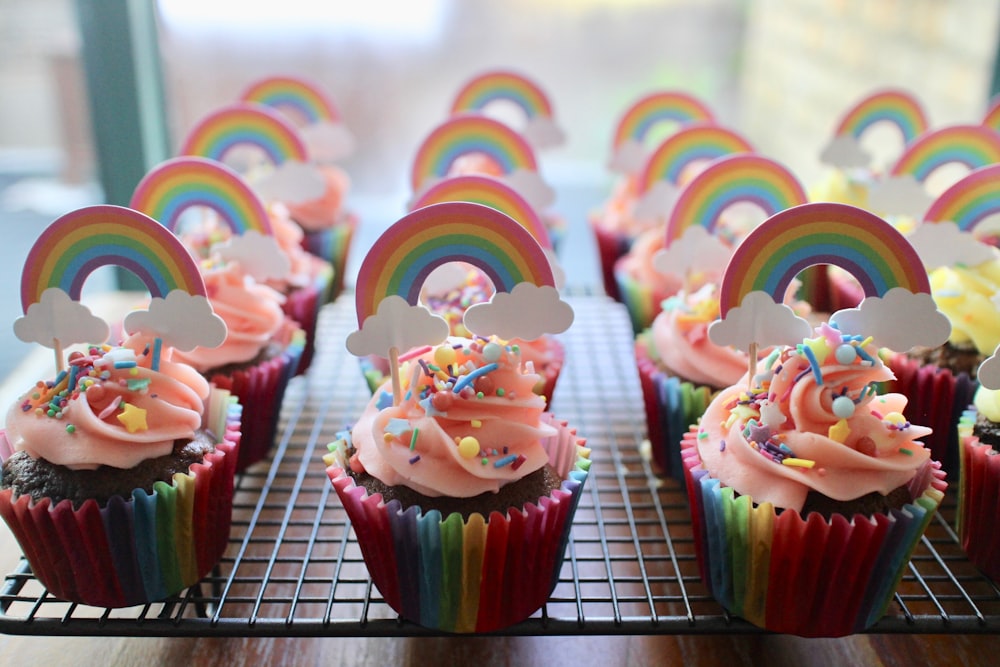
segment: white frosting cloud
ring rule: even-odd
[[[713,322],[709,328],[709,337],[716,345],[727,345],[740,349],[747,350],[752,342],[762,345],[796,345],[811,334],[811,328],[808,322],[794,313],[790,307],[782,303],[776,303],[768,293],[761,291],[754,291],[746,295],[739,306],[730,309],[724,319]]]
[[[326,182],[322,174],[315,165],[290,160],[279,165],[272,171],[253,184],[255,190],[262,200],[266,202],[277,201],[296,203],[302,203],[321,197],[326,187]]]
[[[565,134],[561,128],[556,124],[553,118],[544,116],[536,116],[528,119],[527,123],[522,132],[522,134],[531,145],[537,148],[547,148],[559,146],[565,143]]]
[[[953,222],[939,222],[937,223],[924,223],[918,226],[907,238],[919,255],[927,270],[958,265],[974,266],[997,258],[997,249],[979,241],[971,234],[960,230]]]
[[[509,185],[520,194],[537,211],[541,211],[550,207],[555,201],[555,191],[542,178],[538,172],[522,169],[516,169],[511,173],[504,176],[503,181]]]
[[[634,173],[641,169],[645,163],[646,157],[646,152],[642,143],[633,139],[626,139],[614,152],[609,161],[608,167],[617,173],[630,174]]]
[[[854,136],[848,134],[834,137],[822,150],[820,154],[820,161],[828,165],[845,169],[869,166],[872,156],[862,149],[858,141]]]
[[[206,297],[174,289],[164,298],[156,297],[151,300],[148,310],[133,311],[125,317],[123,325],[126,333],[142,333],[161,338],[165,344],[183,351],[189,351],[198,346],[210,348],[218,347],[226,340],[227,328],[225,322],[214,312],[210,303]]]
[[[467,310],[464,316],[464,324],[469,331],[484,336],[493,334],[503,338],[519,338],[532,341],[544,334],[552,334],[564,332],[572,324],[574,317],[572,308],[560,298],[557,290],[550,286],[539,286],[527,282],[518,284],[509,292],[497,292],[489,302],[474,305]]]
[[[362,327],[348,335],[346,342],[347,349],[356,356],[376,355],[387,358],[389,350],[394,347],[401,351],[423,345],[435,345],[446,339],[449,334],[449,327],[444,319],[434,314],[422,305],[411,306],[402,296],[390,295],[380,302],[375,314],[371,315],[362,323]]]
[[[911,175],[905,174],[897,176],[890,176],[873,184],[869,192],[869,208],[876,213],[885,216],[907,215],[917,220],[922,220],[925,213],[933,202],[933,198],[925,191],[924,186]]]
[[[983,387],[993,390],[1000,389],[1000,355],[999,357],[996,349],[989,357],[982,362],[978,369],[977,376],[979,382]]]
[[[637,201],[634,212],[637,219],[649,220],[668,217],[676,203],[679,193],[679,188],[674,184],[667,181],[658,181],[652,185],[648,191]]]
[[[234,236],[213,247],[224,260],[238,262],[246,272],[259,282],[286,277],[292,268],[290,258],[282,251],[275,237],[263,235],[255,230],[249,230],[240,236]]]
[[[896,287],[889,290],[881,297],[866,297],[857,308],[847,309],[834,313],[829,321],[837,325],[842,332],[873,337],[877,345],[901,352],[916,346],[936,347],[947,341],[952,328],[946,316],[939,312],[931,295],[927,293],[914,293],[902,287]]]
[[[710,271],[714,268],[717,272],[728,264],[733,250],[699,224],[686,228],[680,238],[675,239],[668,248],[661,249],[653,257],[653,267],[661,273],[683,276],[690,270]]]
[[[71,299],[67,293],[56,287],[50,287],[43,291],[39,302],[30,305],[25,315],[16,319],[13,326],[16,338],[28,343],[37,343],[50,348],[55,348],[54,339],[58,339],[61,345],[65,346],[77,343],[104,343],[110,334],[108,323],[93,314],[86,306]]]
[[[301,137],[308,147],[310,158],[319,163],[333,163],[348,157],[354,153],[356,141],[353,135],[344,124],[338,122],[322,121],[306,126],[300,130]]]

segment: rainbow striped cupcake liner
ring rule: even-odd
[[[767,630],[809,637],[840,637],[870,628],[885,614],[913,551],[941,501],[947,486],[939,463],[931,461],[924,473],[914,478],[924,485],[913,502],[889,513],[849,519],[838,515],[829,520],[814,512],[804,519],[795,511],[776,512],[771,504],[754,505],[750,496],[738,496],[703,469],[697,450],[696,429],[691,429],[682,446],[696,552],[702,579],[718,602],[731,613]]]
[[[652,459],[658,471],[679,481],[683,480],[683,468],[681,456],[681,443],[689,428],[700,420],[715,393],[713,388],[688,382],[664,372],[649,355],[645,340],[641,336],[636,342],[635,351],[638,373],[643,396]]]
[[[436,510],[424,513],[416,506],[403,511],[398,501],[383,504],[381,494],[370,495],[347,474],[337,452],[326,456],[328,475],[350,519],[372,580],[386,601],[403,618],[428,628],[455,633],[490,632],[520,622],[542,607],[557,584],[574,514],[589,470],[589,451],[566,423],[545,415],[560,431],[544,442],[550,463],[564,480],[560,488],[533,504],[502,514],[496,511],[487,518],[475,513],[466,520],[457,512],[444,517]]]
[[[332,264],[334,272],[329,293],[329,302],[333,301],[343,290],[346,265],[351,243],[358,221],[356,214],[348,212],[343,215],[336,225],[326,229],[315,231],[304,231],[302,246],[310,253],[328,261]]]
[[[279,355],[250,367],[236,371],[228,375],[214,375],[208,379],[215,387],[229,391],[237,398],[242,408],[242,437],[235,472],[241,472],[251,465],[265,458],[273,445],[275,439],[283,398],[288,384],[297,373],[306,341],[304,332],[294,321],[288,320],[276,338],[286,343],[284,351]]]
[[[956,525],[961,543],[970,561],[993,581],[1000,583],[1000,491],[1000,454],[989,445],[981,443],[971,432],[977,415],[974,409],[966,412],[960,422],[958,429],[961,449],[959,487],[959,504]]]
[[[57,598],[91,606],[115,608],[151,603],[169,597],[198,582],[218,563],[228,544],[231,519],[235,466],[240,439],[239,405],[224,392],[215,391],[212,404],[223,413],[224,437],[202,463],[192,465],[187,474],[175,474],[170,483],[156,482],[151,493],[137,488],[129,498],[113,497],[103,508],[90,499],[75,510],[70,499],[53,505],[47,498],[35,504],[27,494],[13,499],[10,488],[0,492],[0,512],[16,539],[36,578]],[[13,454],[4,433],[0,430],[0,461]]]
[[[962,415],[972,402],[979,383],[965,373],[954,374],[950,370],[916,361],[903,354],[896,353],[886,360],[886,364],[897,378],[887,384],[887,391],[904,394],[908,401],[903,414],[910,422],[923,425],[934,430],[921,440],[930,451],[932,459],[941,462],[945,471],[953,477],[958,475],[960,466],[960,448],[957,428]]]
[[[663,300],[672,295],[635,279],[626,272],[616,267],[614,277],[620,301],[626,306],[633,329],[633,333],[637,334],[649,328],[655,318],[662,310],[661,305]]]

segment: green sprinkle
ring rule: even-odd
[[[488,458],[485,457],[481,459],[481,464],[485,466],[488,465]]]
[[[67,433],[72,434],[76,431],[75,426],[71,424],[68,424],[65,429]]]
[[[898,450],[899,452],[908,456],[913,456],[913,451],[909,449],[902,447],[901,446]]]
[[[704,431],[702,431],[698,433],[697,438],[700,439],[704,439],[709,437],[708,433]]]
[[[478,391],[476,395],[477,399],[482,399],[484,398],[484,394],[482,391]]]
[[[409,449],[414,451],[419,431],[419,428],[414,428],[412,432],[410,444]]]
[[[505,390],[502,388],[498,388],[496,391],[496,395],[502,397],[505,395]]]

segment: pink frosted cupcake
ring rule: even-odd
[[[300,325],[282,312],[282,296],[271,288],[255,282],[243,272],[237,263],[229,263],[202,270],[212,309],[225,321],[228,331],[223,345],[213,349],[198,347],[186,352],[176,351],[174,359],[193,367],[218,388],[229,390],[243,405],[242,440],[237,467],[238,472],[264,458],[273,445],[285,388],[298,369],[305,342],[304,333]]]
[[[700,571],[713,596],[729,611],[767,630],[806,636],[836,637],[863,631],[876,623],[886,611],[913,550],[945,493],[944,474],[918,439],[930,431],[905,421],[906,398],[897,394],[878,394],[878,386],[893,377],[891,371],[880,361],[876,348],[827,326],[817,329],[817,341],[825,339],[831,351],[820,359],[807,353],[816,343],[780,349],[751,387],[746,376],[713,398],[699,426],[692,428],[682,443],[685,471]]]
[[[374,396],[354,426],[330,447],[327,472],[351,520],[372,578],[388,604],[407,620],[446,632],[490,632],[524,620],[544,604],[558,579],[572,519],[589,467],[589,452],[572,428],[546,412],[544,399],[532,391],[540,376],[525,371],[518,350],[496,339],[453,339],[401,365],[403,400],[395,407],[387,385]],[[436,367],[455,378],[445,382]]]
[[[171,596],[196,583],[216,565],[226,549],[230,527],[234,473],[239,442],[239,407],[224,391],[213,389],[194,369],[171,360],[170,348],[164,348],[155,371],[152,362],[153,339],[133,335],[120,348],[101,344],[69,355],[69,371],[31,389],[8,412],[5,431],[0,431],[0,513],[14,534],[34,574],[53,596],[69,601],[103,607],[125,607],[153,602]]]

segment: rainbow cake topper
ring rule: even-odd
[[[274,238],[270,218],[262,203],[241,176],[223,163],[201,157],[177,157],[161,163],[148,172],[136,187],[130,203],[131,208],[146,214],[178,234],[182,215],[194,206],[210,208],[235,236],[222,245],[221,253],[226,259],[240,258],[245,270],[258,280],[277,279],[285,277],[291,269],[291,263]]]
[[[793,278],[804,269],[819,264],[835,265],[849,272],[860,284],[866,297],[857,308],[838,311],[829,320],[846,333],[873,337],[879,345],[902,351],[917,345],[936,346],[947,340],[951,327],[946,317],[938,311],[931,296],[928,277],[915,250],[891,224],[862,209],[839,203],[812,203],[778,212],[752,231],[736,249],[725,272],[720,290],[721,320],[712,324],[708,333],[715,344],[755,349],[757,344],[798,344],[811,333],[811,326],[781,302]]]
[[[1000,135],[986,127],[975,125],[952,125],[926,133],[910,143],[892,168],[888,177],[874,188],[870,195],[870,207],[888,214],[902,213],[921,220],[932,202],[923,185],[931,174],[941,167],[950,164],[959,164],[973,169],[1000,162]]]
[[[256,149],[266,157],[273,169],[259,180],[255,178],[250,182],[262,199],[301,202],[320,197],[325,188],[325,180],[317,168],[311,164],[307,148],[298,130],[279,113],[262,104],[243,102],[224,106],[207,115],[193,127],[182,144],[179,154],[204,157],[221,162],[237,147],[248,147]]]
[[[754,204],[768,216],[807,202],[807,196],[801,183],[785,166],[769,158],[751,154],[743,154],[724,157],[714,161],[681,191],[666,225],[665,248],[654,259],[654,267],[663,272],[686,272],[696,268],[709,268],[722,257],[722,264],[729,259],[729,248],[715,238],[717,226],[725,210],[735,204],[742,202]],[[708,252],[704,245],[709,238],[716,241],[724,254]]]
[[[506,70],[495,70],[484,72],[468,81],[458,92],[452,104],[451,115],[468,112],[482,113],[497,101],[508,101],[520,108],[524,115],[525,125],[521,132],[534,147],[545,148],[559,145],[565,142],[564,133],[555,123],[551,104],[549,98],[537,83],[518,73]]]
[[[974,266],[996,259],[997,254],[992,245],[979,240],[975,234],[977,227],[983,222],[1000,214],[1000,164],[980,168],[972,171],[947,189],[938,197],[924,215],[924,224],[920,225],[907,237],[928,269],[961,265]]]
[[[737,132],[713,123],[696,123],[684,127],[665,139],[650,155],[638,177],[635,216],[646,219],[661,217],[669,213],[676,199],[678,191],[682,186],[682,179],[691,167],[728,155],[753,152],[753,146]]]
[[[216,347],[226,338],[226,325],[212,310],[197,263],[180,242],[169,230],[144,214],[127,208],[108,205],[95,205],[75,210],[57,219],[38,238],[26,257],[21,283],[21,298],[24,315],[14,323],[15,334],[24,342],[35,342],[56,349],[57,366],[62,367],[62,346],[75,343],[102,342],[108,335],[107,324],[92,315],[79,301],[85,279],[99,267],[108,265],[125,268],[137,276],[147,288],[153,298],[148,310],[131,312],[125,319],[125,330],[129,332],[146,331],[169,345],[185,350],[198,346]]]
[[[646,152],[643,147],[647,135],[653,127],[662,123],[672,122],[682,126],[693,123],[714,121],[714,114],[703,102],[690,94],[679,91],[668,90],[655,92],[642,97],[632,104],[620,118],[615,129],[609,166],[613,170],[620,173],[631,174],[639,170],[645,162]]]
[[[544,334],[564,331],[573,321],[572,309],[560,299],[548,261],[540,246],[526,229],[508,216],[490,207],[467,202],[449,202],[427,206],[410,212],[390,227],[375,243],[363,261],[357,279],[356,306],[359,329],[349,335],[346,342],[349,351],[357,356],[373,355],[389,356],[394,398],[398,401],[398,353],[413,347],[439,343],[447,337],[449,328],[443,318],[432,313],[418,302],[425,278],[437,267],[449,262],[466,262],[480,269],[491,281],[496,291],[489,302],[472,306],[466,311],[464,323],[467,329],[478,334],[495,334],[503,338],[534,339]]]
[[[500,178],[516,190],[537,210],[543,210],[552,204],[555,193],[541,178],[533,149],[523,136],[499,121],[478,114],[461,114],[452,117],[439,125],[424,139],[416,154],[411,171],[411,187],[416,196],[438,181],[447,177],[451,169],[460,158],[472,156],[485,157],[500,173]]]
[[[341,115],[331,99],[315,83],[297,76],[277,75],[263,78],[250,84],[239,97],[241,101],[261,104],[284,113],[301,128],[302,138],[307,145],[312,159],[319,162],[331,162],[349,156],[354,148],[354,139],[343,123]]]
[[[918,100],[908,91],[897,89],[881,89],[870,93],[845,112],[837,124],[832,142],[826,146],[821,154],[821,161],[832,166],[844,168],[869,167],[872,157],[861,148],[860,141],[867,130],[877,124],[890,123],[899,130],[903,145],[908,144],[928,130],[929,124],[926,113]]]

